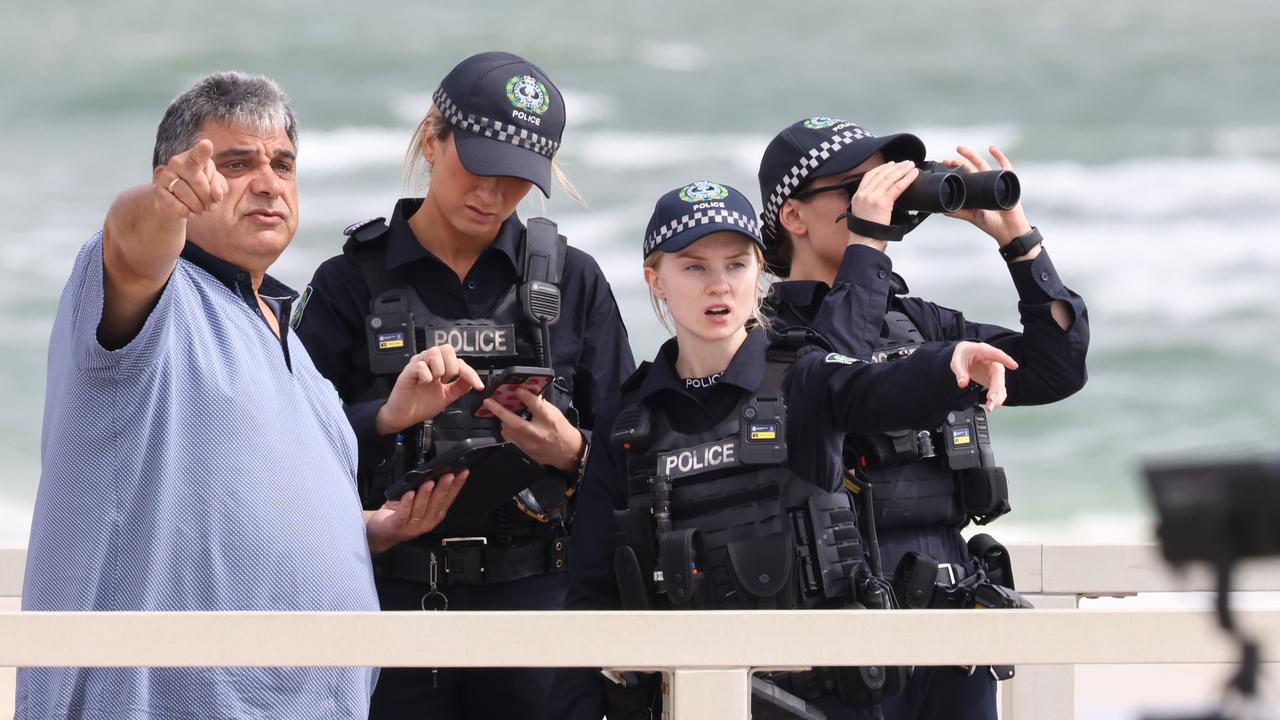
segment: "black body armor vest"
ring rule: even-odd
[[[703,432],[680,432],[664,412],[635,401],[620,412],[608,440],[622,458],[628,481],[627,509],[614,512],[618,540],[613,562],[624,609],[771,609],[888,607],[866,564],[851,496],[846,491],[828,492],[793,473],[786,459],[787,410],[782,388],[786,370],[802,352],[773,347],[760,389],[742,400],[727,418]],[[806,701],[834,695],[851,706],[871,706],[886,695],[899,694],[906,681],[905,669],[876,667],[819,668],[801,673],[777,673],[753,679],[752,710],[753,717],[793,717],[795,707],[809,707]],[[643,682],[626,688],[611,687],[607,693],[610,717],[648,718],[653,709],[653,689]],[[624,394],[642,375],[644,367],[624,387]]]
[[[560,282],[568,244],[551,220],[530,218],[520,246],[519,278],[485,318],[447,318],[431,312],[401,270],[387,271],[385,259],[388,227],[379,219],[350,229],[354,256],[372,296],[365,326],[370,369],[376,378],[362,400],[388,397],[397,377],[413,354],[446,342],[486,381],[508,367],[519,365],[552,367],[548,326],[558,318],[560,307]],[[405,430],[394,460],[360,484],[366,508],[380,507],[386,487],[419,461],[426,460],[469,438],[489,438],[502,443],[501,424],[496,418],[478,418],[473,415],[481,402],[480,393],[468,393],[426,424]],[[572,404],[572,378],[557,377],[544,395],[576,426],[579,420]],[[554,496],[564,494],[565,480],[555,475],[532,479],[530,489],[544,508],[556,505]],[[525,525],[523,514],[499,510],[501,526],[512,520]],[[493,529],[475,528],[476,535],[491,535]]]
[[[845,463],[874,485],[873,509],[877,530],[889,530],[911,527],[946,526],[963,527],[971,518],[984,525],[1009,511],[1007,483],[1003,469],[994,465],[985,409],[979,405],[964,411],[950,413],[939,428],[905,430],[869,435],[849,435],[845,448]],[[894,297],[883,321],[881,339],[869,358],[873,362],[889,362],[911,355],[926,339]]]
[[[623,458],[628,480],[628,508],[614,513],[619,534],[615,568],[626,608],[739,609],[764,608],[845,607],[854,605],[854,581],[864,569],[862,546],[850,498],[845,492],[830,493],[795,475],[787,463],[785,404],[781,384],[789,363],[770,360],[760,390],[741,401],[733,414],[707,431],[692,433],[678,431],[663,412],[638,402],[627,406],[619,415],[609,439]]]

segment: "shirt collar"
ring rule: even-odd
[[[405,198],[398,201],[389,224],[389,234],[386,256],[386,266],[389,271],[416,261],[427,259],[440,262],[431,252],[424,248],[408,224],[409,218],[418,211],[423,202],[423,198]],[[515,269],[519,270],[519,249],[524,227],[515,212],[501,224],[496,238],[486,251],[497,250],[507,257]]]
[[[181,253],[181,257],[207,272],[243,299],[251,308],[258,309],[258,303],[253,291],[251,276],[249,272],[208,252],[188,239]],[[299,297],[295,291],[269,275],[264,274],[263,279],[258,291],[261,296],[279,300],[291,301]]]
[[[766,349],[769,342],[766,331],[761,327],[750,330],[746,339],[735,354],[717,382],[717,387],[730,384],[750,393],[758,389],[763,379],[766,363]],[[639,395],[641,400],[663,391],[676,391],[692,400],[692,396],[687,392],[685,380],[679,377],[674,365],[678,355],[678,342],[674,337],[664,343],[640,386]]]

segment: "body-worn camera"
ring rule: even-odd
[[[763,465],[781,463],[787,461],[786,430],[786,407],[781,398],[763,398],[757,397],[742,407],[741,412],[738,451],[739,463],[746,465]]]
[[[980,525],[985,525],[1010,511],[1007,477],[1004,469],[996,464],[990,438],[987,414],[982,406],[974,406],[963,411],[949,412],[941,428],[948,467],[957,473],[961,502],[964,512]]]

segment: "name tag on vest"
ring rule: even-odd
[[[507,325],[482,325],[432,326],[426,328],[425,334],[428,347],[445,344],[451,345],[460,356],[512,356],[516,355],[515,325]]]
[[[731,438],[658,455],[656,472],[673,479],[694,475],[705,472],[739,465],[736,439]]]

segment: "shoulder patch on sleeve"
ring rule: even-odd
[[[313,293],[313,287],[308,285],[299,298],[293,310],[289,323],[291,329],[296,330],[302,319],[307,304]]]
[[[860,362],[859,360],[839,353],[828,353],[824,359],[824,363],[851,365]]]

